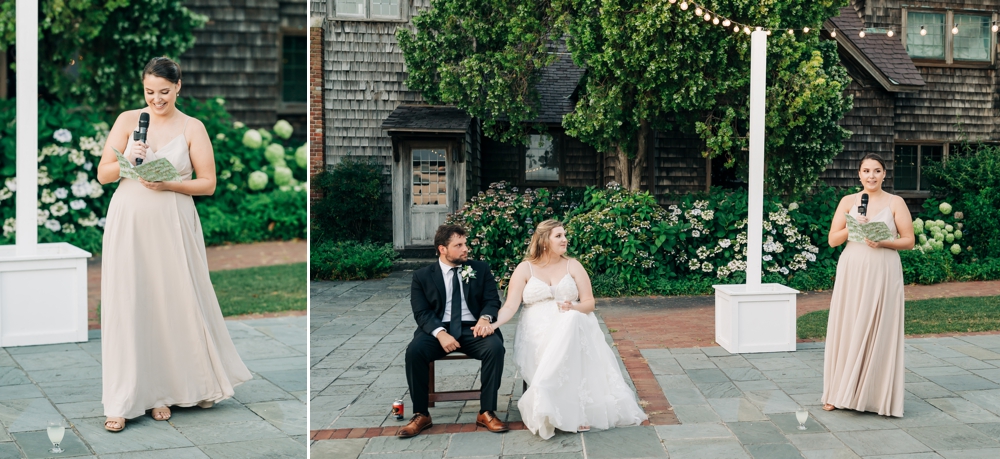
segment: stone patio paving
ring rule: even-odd
[[[4,348],[0,353],[0,459],[15,458],[77,457],[126,459],[135,458],[303,458],[306,454],[306,373],[303,369],[307,356],[306,317],[284,317],[225,322],[243,360],[252,372],[254,379],[238,386],[234,397],[206,410],[199,408],[175,408],[170,421],[158,422],[147,415],[128,421],[125,431],[112,433],[105,430],[102,403],[100,330],[91,330],[89,341],[84,343]],[[48,454],[50,446],[45,430],[50,420],[62,420],[68,427],[61,445],[66,453]]]
[[[403,398],[409,408],[401,354],[415,327],[409,311],[409,272],[396,272],[385,280],[362,282],[312,282],[312,380],[311,429],[350,433],[348,438],[311,441],[312,458],[441,458],[470,457],[562,459],[567,458],[809,458],[1000,458],[1000,335],[906,339],[905,417],[899,419],[841,410],[826,412],[821,410],[823,343],[801,343],[797,352],[731,355],[720,347],[641,349],[641,353],[681,424],[631,427],[579,434],[560,433],[546,442],[522,429],[499,435],[487,432],[446,432],[401,439],[387,435],[404,422],[388,419],[389,406],[394,398]],[[478,387],[474,362],[446,362],[438,367],[438,382],[453,388]],[[470,423],[479,403],[452,402],[431,409],[435,423]],[[498,415],[517,422],[516,402],[520,394],[520,379],[508,364],[500,397],[510,397]],[[811,412],[806,431],[797,431],[794,410],[801,405]],[[504,334],[510,361],[512,330]]]

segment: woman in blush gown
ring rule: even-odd
[[[848,213],[860,223],[881,222],[886,223],[893,238],[883,241],[848,242],[839,259],[829,315],[824,358],[824,388],[822,396],[823,409],[829,411],[839,408],[873,412],[883,415],[903,417],[904,399],[904,288],[902,269],[898,250],[912,250],[915,241],[911,217],[904,201],[899,197],[883,191],[881,187],[886,174],[884,161],[877,154],[869,154],[860,162],[859,175],[865,190],[842,198],[832,222],[828,241],[833,248],[848,240],[849,231],[846,225]],[[862,193],[869,195],[866,216],[862,216],[858,211]]]
[[[212,195],[216,187],[214,153],[204,124],[180,112],[174,105],[181,86],[179,65],[163,57],[152,59],[142,72],[146,107],[121,113],[111,130],[98,169],[98,179],[103,185],[122,179],[109,205],[103,241],[101,300],[103,395],[107,431],[122,431],[126,420],[152,410],[153,419],[163,421],[170,418],[170,406],[200,406],[205,408],[234,395],[234,387],[252,378],[241,360],[226,328],[211,281],[201,226],[192,196]],[[121,178],[115,148],[134,164],[137,157],[149,162],[165,157],[181,174],[182,182],[151,182]],[[141,113],[149,113],[147,142],[132,140]]]
[[[566,233],[561,223],[555,220],[547,220],[539,224],[531,239],[527,257],[515,270],[510,281],[507,298],[493,327],[498,328],[512,318],[523,302],[524,306],[515,335],[514,346],[515,363],[524,380],[529,386],[517,403],[522,419],[529,430],[545,439],[551,438],[557,429],[567,432],[575,432],[639,424],[648,418],[637,403],[635,394],[625,382],[616,357],[607,342],[594,313],[595,303],[588,274],[578,261],[566,256],[567,244]]]

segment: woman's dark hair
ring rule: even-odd
[[[880,163],[881,167],[882,167],[883,171],[887,171],[885,163],[883,159],[880,155],[873,153],[867,153],[862,159],[859,164],[859,172],[862,164],[867,160],[874,160]]]
[[[142,78],[148,75],[163,78],[175,84],[179,82],[181,78],[181,70],[179,64],[172,60],[166,57],[155,57],[148,62],[143,71]]]

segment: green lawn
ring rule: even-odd
[[[306,309],[308,292],[308,277],[306,263],[290,264],[211,272],[210,275],[224,316]]]
[[[907,301],[905,313],[905,334],[910,335],[964,332],[975,332],[1000,330],[1000,295],[990,297],[968,297]],[[799,317],[797,323],[797,332],[800,339],[825,339],[829,313],[828,309],[812,312]]]

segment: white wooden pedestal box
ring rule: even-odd
[[[67,243],[48,243],[36,245],[26,253],[19,253],[15,245],[0,246],[0,347],[82,342],[88,340],[87,281],[86,261],[92,254]]]
[[[715,319],[716,330],[715,337],[716,342],[730,353],[750,353],[792,351],[796,350],[796,298],[797,290],[778,284],[763,284],[753,287],[742,285],[714,285],[716,292]]]

